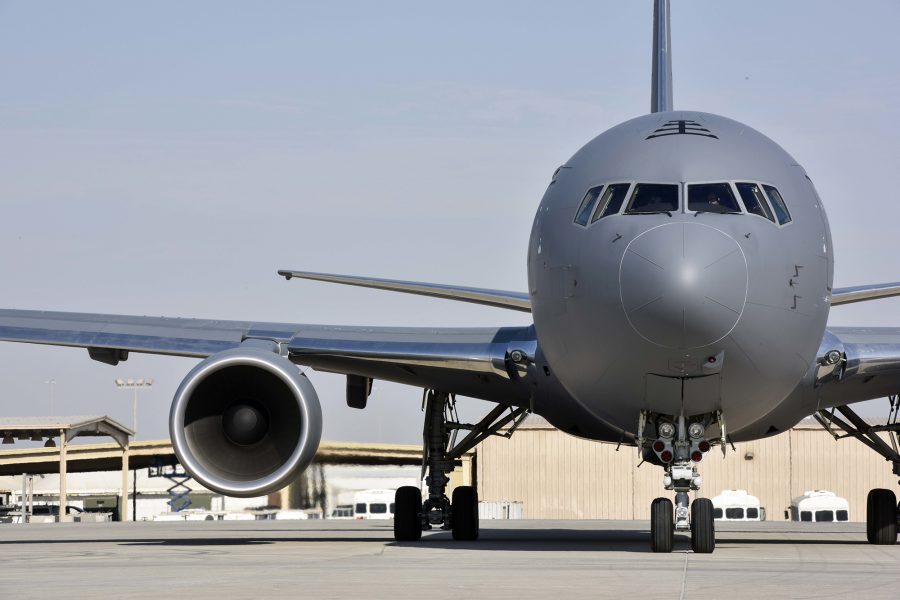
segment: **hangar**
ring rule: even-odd
[[[480,501],[522,501],[525,519],[648,519],[652,498],[671,494],[662,489],[660,468],[649,463],[636,468],[640,461],[636,448],[583,440],[561,432],[533,414],[509,439],[494,437],[487,439],[477,449],[477,477]],[[792,499],[809,490],[829,490],[850,501],[850,521],[865,521],[866,495],[873,488],[893,489],[897,482],[889,464],[880,456],[854,439],[837,440],[810,417],[787,432],[768,438],[727,447],[724,459],[719,448],[713,448],[699,465],[703,482],[700,495],[711,498],[724,490],[743,489],[758,497],[770,520],[784,520]]]

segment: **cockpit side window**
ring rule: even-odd
[[[618,213],[626,197],[630,184],[626,183],[608,185],[604,193],[603,193],[591,220],[592,223],[601,218]]]
[[[688,210],[695,212],[705,212],[723,214],[740,214],[742,211],[728,183],[704,183],[688,185]]]
[[[771,201],[773,209],[777,218],[779,224],[783,225],[792,221],[792,219],[784,201],[777,189],[772,186],[767,185],[763,185],[763,187]]]
[[[584,197],[576,215],[574,222],[585,227],[587,224],[595,203],[603,188],[603,185],[589,189]]]
[[[678,199],[679,185],[639,183],[636,184],[625,214],[648,214],[677,212],[679,204]]]
[[[754,183],[737,182],[736,186],[746,208],[749,213],[757,215],[766,218],[774,223],[775,219],[762,191],[758,185]]]

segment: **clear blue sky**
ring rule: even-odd
[[[481,325],[525,323],[526,316],[506,311],[277,278],[277,268],[299,268],[525,290],[525,249],[534,211],[553,170],[594,135],[649,108],[651,1],[625,2],[327,2],[155,2],[0,2],[0,282],[0,306],[19,308],[350,324]],[[791,152],[813,177],[828,210],[835,238],[838,286],[900,280],[895,240],[900,211],[893,180],[900,163],[900,65],[894,42],[900,3],[672,0],[675,106],[724,114],[760,129]],[[140,438],[164,437],[171,395],[193,360],[136,356],[116,369],[90,361],[83,350],[0,345],[0,410],[9,415],[47,414],[49,378],[56,379],[57,414],[99,413],[130,423],[130,396],[115,389],[114,377],[153,377],[158,382],[140,403]],[[369,411],[346,409],[341,377],[311,373],[324,404],[326,438],[413,442],[420,437],[419,391],[378,382]],[[900,299],[834,309],[833,324],[900,325]]]

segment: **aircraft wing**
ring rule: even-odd
[[[509,355],[515,349],[532,358],[536,344],[534,327],[480,328],[376,328],[274,323],[0,309],[0,341],[31,343],[86,348],[93,359],[113,365],[128,358],[130,352],[202,358],[244,344],[265,344],[289,358],[293,362],[320,370],[392,381],[510,404],[523,403],[529,399],[529,386],[525,383],[523,367],[511,362]]]
[[[839,406],[861,401],[884,397],[900,392],[900,328],[882,327],[828,327],[820,349],[816,377],[817,397],[822,407]],[[840,354],[833,354],[830,361],[828,355],[832,350]]]
[[[831,302],[832,305],[838,305],[883,298],[892,297],[900,295],[900,282],[887,283],[841,288],[836,288],[832,291]]]
[[[530,301],[527,293],[419,282],[301,271],[279,270],[278,274],[288,279],[297,278],[357,286],[466,302],[531,313]]]

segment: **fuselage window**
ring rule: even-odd
[[[591,220],[593,222],[601,218],[618,213],[626,197],[630,184],[625,183],[621,184],[615,184],[609,185],[603,193]]]
[[[595,203],[603,188],[603,186],[598,186],[589,190],[583,199],[575,218],[575,223],[583,226],[587,225],[589,219]]]
[[[736,183],[737,188],[740,195],[748,212],[768,219],[775,223],[775,219],[764,196],[762,191],[758,185],[753,183]]]
[[[679,185],[638,183],[635,187],[625,214],[648,214],[677,212],[679,206],[678,197]]]
[[[706,212],[724,214],[741,214],[741,209],[728,183],[706,183],[688,185],[688,210],[695,212]]]
[[[768,185],[763,185],[763,187],[771,201],[773,209],[776,215],[779,224],[783,225],[792,221],[786,205],[782,197],[776,188]]]

